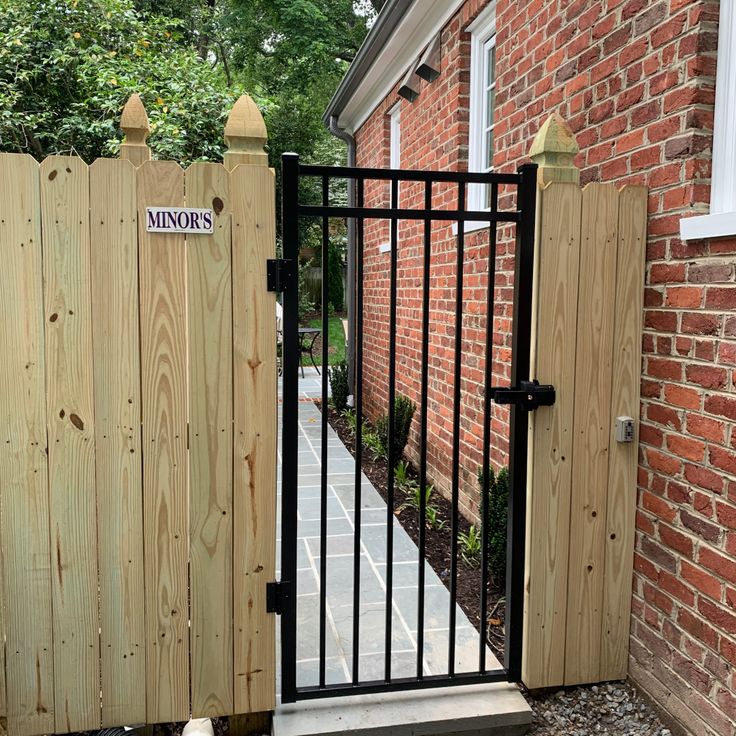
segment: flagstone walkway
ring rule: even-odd
[[[320,522],[321,414],[311,399],[321,396],[321,379],[312,367],[300,378],[298,484],[297,683],[299,687],[317,684],[319,648]],[[352,678],[353,589],[355,515],[354,460],[333,429],[328,426],[327,526],[326,625],[326,677],[329,684],[350,682]],[[387,506],[366,476],[362,475],[361,504],[361,542],[359,675],[361,680],[383,679],[384,674],[386,601],[386,554]],[[392,666],[392,678],[411,677],[417,673],[418,548],[392,514],[393,536]],[[423,669],[425,674],[447,673],[450,599],[448,590],[428,563],[425,568],[425,639]],[[456,636],[456,672],[477,670],[479,655],[479,635],[458,605]],[[491,652],[487,649],[488,668],[500,666]],[[279,443],[279,519],[281,457]]]

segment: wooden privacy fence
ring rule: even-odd
[[[246,96],[237,102],[227,123],[225,165],[198,162],[185,171],[175,162],[148,160],[146,113],[135,95],[123,114],[122,160],[98,160],[88,167],[80,158],[53,156],[39,164],[27,155],[0,155],[0,296],[3,350],[0,356],[0,549],[2,553],[0,708],[12,736],[68,732],[131,723],[181,721],[190,717],[264,711],[274,707],[274,621],[266,612],[265,587],[275,574],[276,350],[274,295],[266,291],[266,261],[275,251],[274,180],[263,153],[266,131],[255,104]],[[199,207],[213,211],[213,234],[147,233],[146,207]]]
[[[589,184],[581,190],[578,170],[571,164],[578,147],[568,127],[557,115],[546,121],[532,147],[531,156],[540,164],[536,278],[536,330],[532,375],[556,386],[557,404],[533,412],[531,426],[523,680],[531,688],[578,684],[625,678],[627,671],[637,485],[636,480],[645,253],[647,218],[647,188],[628,185],[619,190],[612,184]],[[615,421],[620,415],[636,419],[634,442],[618,443],[615,437]]]

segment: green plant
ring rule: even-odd
[[[409,507],[417,509],[420,509],[422,494],[419,486],[415,481],[412,487],[407,489],[407,497],[405,501],[399,509],[400,511]],[[431,506],[430,499],[433,492],[433,485],[427,485],[424,490],[425,509],[427,509]]]
[[[330,310],[336,312],[341,312],[344,307],[343,267],[342,258],[342,249],[331,239],[330,239],[327,275],[328,281],[328,297]]]
[[[394,470],[394,481],[396,487],[403,491],[408,491],[418,486],[417,485],[416,481],[409,476],[410,464],[406,461],[401,460],[396,466]]]
[[[461,549],[461,556],[467,565],[473,569],[477,568],[480,560],[482,548],[482,537],[481,533],[475,525],[471,525],[467,533],[461,531],[458,535]]]
[[[356,431],[357,427],[357,417],[354,409],[346,408],[341,413],[341,415],[345,420],[349,428],[352,435],[355,436]]]
[[[348,406],[347,402],[350,391],[348,375],[348,367],[346,361],[341,361],[328,369],[328,373],[331,387],[332,403],[335,410],[341,413],[345,411]]]
[[[298,271],[298,296],[299,294],[298,310],[299,322],[303,323],[308,315],[314,311],[315,305],[310,296],[306,278],[306,271],[310,264],[307,260],[307,262],[299,264]]]
[[[385,456],[385,452],[382,440],[378,432],[372,429],[366,424],[364,424],[362,436],[362,445],[377,459]]]
[[[394,406],[394,429],[392,441],[393,458],[396,463],[402,458],[408,439],[412,421],[416,408],[416,404],[408,398],[402,395],[397,395]],[[381,415],[376,424],[376,429],[380,437],[386,456],[390,455],[389,450],[389,415]]]
[[[440,531],[447,526],[447,521],[440,518],[440,510],[433,505],[428,505],[426,511],[427,523],[433,530]]]
[[[493,581],[497,587],[501,588],[505,585],[506,573],[507,519],[508,513],[509,478],[507,468],[503,468],[496,473],[489,467],[487,520],[488,526],[488,551],[489,567]],[[485,476],[482,468],[478,469],[478,479],[482,495],[485,483]]]

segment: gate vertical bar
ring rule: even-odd
[[[490,225],[488,265],[486,342],[485,349],[483,448],[481,502],[481,537],[482,541],[481,566],[481,586],[479,666],[480,673],[486,671],[487,618],[489,562],[489,525],[490,459],[491,393],[493,362],[493,344],[495,297],[496,260],[498,227],[495,222]],[[498,206],[498,186],[494,181],[491,185],[491,211],[496,213]]]
[[[423,282],[422,329],[422,344],[421,353],[422,359],[421,378],[420,417],[419,524],[418,536],[419,542],[417,621],[417,677],[420,681],[423,676],[425,601],[426,517],[427,457],[428,407],[429,322],[431,258],[431,243],[432,221],[426,220],[424,224]],[[432,181],[426,181],[425,186],[425,210],[431,210],[432,202]]]
[[[326,631],[327,547],[328,439],[328,337],[329,323],[328,319],[329,281],[329,218],[325,215],[322,219],[322,233],[321,256],[322,262],[321,307],[322,341],[321,402],[321,438],[320,497],[320,560],[319,605],[320,616],[319,625],[319,679],[320,687],[325,688],[326,668]],[[329,203],[329,177],[322,176],[322,203],[325,208]]]
[[[360,600],[361,562],[361,541],[362,471],[362,444],[363,398],[362,384],[363,376],[363,269],[364,237],[364,218],[357,218],[357,251],[355,255],[356,271],[356,328],[354,332],[356,342],[354,354],[355,358],[355,383],[354,390],[356,421],[355,439],[354,526],[353,627],[352,678],[354,686],[359,683]],[[364,181],[361,177],[357,182],[357,206],[361,209],[364,205]]]
[[[507,530],[507,599],[505,665],[509,681],[518,682],[521,678],[525,545],[527,463],[528,441],[528,413],[515,404],[511,410],[510,427],[510,465],[509,480],[510,488]],[[528,381],[530,374],[535,223],[537,187],[537,164],[524,164],[518,170],[521,178],[517,195],[517,208],[522,214],[517,230],[514,284],[514,301],[511,384],[517,388],[521,381]]]
[[[465,222],[459,219],[457,236],[456,289],[455,320],[455,350],[454,361],[452,469],[451,492],[452,496],[451,543],[451,577],[449,623],[448,672],[450,677],[454,676],[455,670],[457,594],[457,569],[459,518],[459,463],[460,441],[461,380],[462,372],[462,331],[465,231]],[[458,211],[464,211],[466,200],[465,182],[459,182],[458,187]]]
[[[385,634],[385,678],[388,683],[391,679],[391,653],[393,608],[392,604],[393,590],[393,531],[394,473],[397,460],[394,448],[395,427],[396,365],[396,311],[397,287],[398,219],[394,216],[390,222],[390,244],[391,250],[390,273],[389,326],[389,354],[388,429],[388,483],[387,522],[386,589]],[[391,182],[391,203],[393,207],[399,207],[399,183],[397,178]]]
[[[283,188],[282,211],[283,258],[293,264],[292,275],[284,289],[282,398],[282,529],[281,579],[283,592],[281,625],[282,629],[281,699],[283,703],[294,702],[296,697],[296,597],[297,546],[298,394],[299,345],[298,338],[298,280],[297,275],[299,244],[298,208],[299,202],[299,159],[297,154],[287,153],[282,156],[282,184]]]

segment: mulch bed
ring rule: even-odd
[[[438,517],[446,521],[446,526],[440,530],[426,526],[425,537],[425,555],[428,562],[449,590],[451,581],[451,552],[452,536],[450,526],[452,508],[450,503],[436,491],[431,498],[431,502],[439,511]],[[480,631],[481,619],[480,605],[481,573],[480,568],[471,568],[458,554],[457,575],[457,601],[476,630]],[[487,585],[488,603],[488,644],[496,656],[503,662],[504,641],[505,591],[500,590],[489,581]],[[387,504],[388,502],[388,462],[383,458],[375,458],[365,449],[362,454],[362,470]],[[406,495],[396,489],[393,501],[394,514],[415,543],[419,542],[419,524],[418,511],[414,508],[405,506]],[[345,418],[329,406],[328,421],[353,456],[355,447],[353,433]],[[471,525],[461,514],[459,520],[459,532],[467,533]],[[321,401],[315,401],[316,405],[321,409]],[[418,478],[417,472],[412,472],[412,477]]]

